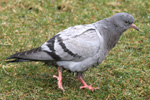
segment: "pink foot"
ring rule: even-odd
[[[58,82],[57,80],[58,89],[59,88],[64,91],[65,91],[62,85],[62,77],[59,77],[55,75],[52,76],[55,78],[57,78]]]
[[[64,91],[65,91],[62,85],[62,74],[61,69],[62,68],[58,67],[58,72],[59,76],[53,75],[54,78],[57,78],[58,82],[57,80],[58,89],[59,88]]]
[[[89,85],[83,85],[85,86],[80,86],[80,90],[81,89],[85,88],[93,91],[97,89],[99,89],[99,87],[92,87],[92,85],[88,86]]]
[[[85,88],[93,91],[97,89],[99,89],[99,87],[92,87],[92,85],[88,86],[84,80],[82,78],[80,72],[78,75],[78,79],[80,80],[83,85],[84,86],[80,86],[80,90],[81,89]]]

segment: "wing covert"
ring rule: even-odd
[[[77,25],[79,26],[69,27],[69,28],[65,30],[60,32],[57,34],[52,38],[46,42],[46,43],[41,46],[42,48],[42,50],[49,52],[56,55],[60,57],[60,60],[65,60],[70,61],[68,60],[80,61],[93,56],[97,53],[100,48],[100,39],[94,26],[92,25]]]

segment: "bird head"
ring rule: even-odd
[[[123,13],[118,13],[112,16],[111,18],[113,22],[113,24],[114,24],[119,27],[122,28],[124,29],[122,30],[128,30],[126,29],[132,28],[136,29],[138,32],[139,30],[134,23],[134,17],[131,15],[127,13],[121,12]]]

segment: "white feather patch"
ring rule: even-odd
[[[52,52],[47,45],[49,43],[45,42],[41,47],[41,49],[45,51]]]

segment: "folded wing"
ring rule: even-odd
[[[28,51],[22,52],[20,52],[10,56],[8,59],[16,59],[8,62],[12,62],[29,61],[53,61],[51,60],[60,61],[80,61],[93,56],[97,53],[100,48],[100,39],[93,25],[89,24],[90,25],[80,25],[72,27],[70,27],[67,29],[57,34],[52,38],[46,42],[40,47]]]

